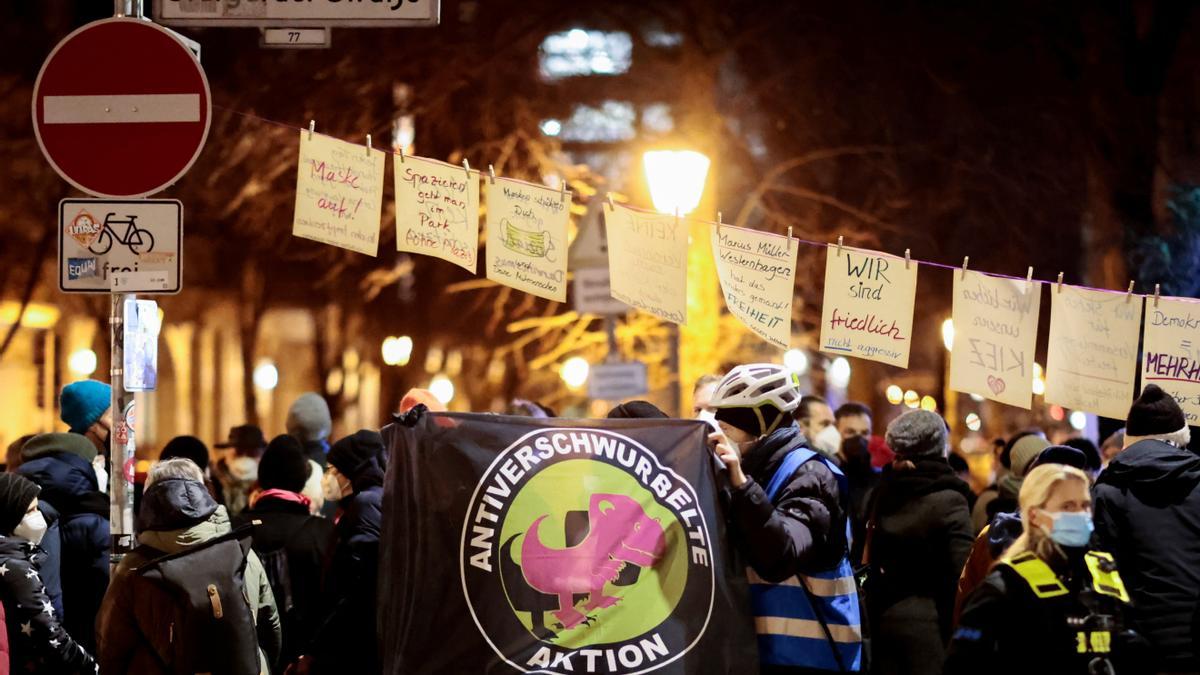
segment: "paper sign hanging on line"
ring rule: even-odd
[[[1115,419],[1125,419],[1134,396],[1142,302],[1140,296],[1096,291],[1068,286],[1055,287],[1050,290],[1052,300],[1046,373],[1046,402]]]
[[[477,268],[479,237],[479,172],[435,160],[411,156],[393,155],[396,200],[397,250],[436,257],[460,266],[474,274]]]
[[[953,285],[953,310],[954,339],[950,362],[950,385],[953,390],[977,395],[1009,405],[1029,409],[1032,403],[1033,375],[1036,339],[1040,305],[1040,284],[991,276],[976,272],[955,271]]]
[[[904,259],[873,251],[832,245],[828,247],[820,340],[820,350],[827,353],[863,358],[905,368],[909,362],[918,266]]]
[[[487,182],[487,277],[501,284],[557,302],[566,302],[567,234],[571,201],[566,192],[511,179],[498,178]]]
[[[731,226],[713,224],[711,234],[712,247],[724,299],[729,311],[758,336],[777,347],[785,350],[790,347],[792,307],[798,244],[784,236]]]
[[[687,324],[687,263],[689,230],[686,220],[675,216],[653,213],[606,203],[604,209],[607,238],[612,298],[677,324]]]
[[[384,172],[384,152],[322,135],[301,131],[293,230],[294,236],[313,240],[373,256],[377,255],[380,228]]]
[[[1177,298],[1146,298],[1144,315],[1145,329],[1143,348],[1142,385],[1155,384],[1174,397],[1182,409],[1189,426],[1200,426],[1200,301]]]

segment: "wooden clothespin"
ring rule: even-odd
[[[1060,294],[1063,288],[1064,272],[1059,272],[1057,280],[1057,289]]]
[[[964,279],[966,278],[966,274],[969,268],[969,256],[965,256],[962,266],[962,278]]]
[[[467,173],[469,179],[471,170],[468,160],[464,157],[462,161],[462,164]]]
[[[717,213],[717,226],[716,230],[718,237],[720,236],[721,228],[723,224],[723,214],[720,210]]]
[[[489,164],[488,166],[490,181],[491,184],[495,185],[496,175],[493,165]]]
[[[372,146],[372,138],[371,134],[366,134],[366,151],[367,156],[371,156]]]
[[[315,131],[315,120],[310,120],[308,131],[308,140],[313,140],[313,136]]]
[[[403,164],[405,161],[405,152],[404,147],[402,144],[399,148],[399,154],[400,162]]]
[[[1156,308],[1159,306],[1160,292],[1160,284],[1155,284],[1154,297],[1154,305]]]
[[[1032,287],[1033,279],[1034,267],[1030,266],[1027,271],[1027,278],[1026,276],[1027,285],[1026,289],[1027,291]]]
[[[1126,300],[1127,304],[1131,299],[1135,286],[1135,281],[1131,280],[1128,287]]]
[[[615,203],[611,192],[606,193],[607,201],[610,209],[615,209]]]
[[[842,255],[843,245],[844,241],[844,237],[839,235],[837,245],[837,253],[839,257]]]
[[[905,253],[905,263],[906,270],[910,269],[911,263],[911,249],[906,248]]]
[[[787,234],[789,247],[792,243],[793,237],[793,226],[789,225]]]
[[[565,177],[560,179],[560,190],[561,188],[560,197],[562,202],[566,202],[568,191],[569,193],[568,183]]]

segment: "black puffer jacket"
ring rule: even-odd
[[[873,658],[879,673],[917,674],[938,671],[950,636],[958,578],[974,541],[968,498],[970,490],[942,458],[918,460],[913,469],[902,470],[886,467],[872,503],[874,529],[869,552],[871,572],[868,596],[873,642]]]
[[[773,506],[764,489],[790,451],[808,445],[799,428],[794,425],[775,431],[743,456],[742,467],[748,478],[746,483],[730,492],[729,513],[733,538],[757,574],[766,581],[780,582],[800,572],[813,573],[829,569],[837,564],[846,551],[846,507],[835,475],[822,461],[810,461],[802,464],[784,484]]]
[[[13,673],[43,673],[57,675],[94,672],[95,664],[93,659],[64,629],[48,597],[38,571],[38,565],[46,557],[41,548],[21,538],[0,536],[0,596],[3,600]]]
[[[1133,620],[1139,631],[1154,645],[1160,670],[1186,672],[1200,671],[1200,633],[1200,473],[1200,456],[1161,441],[1147,440],[1134,444],[1116,456],[1100,476],[1094,490],[1095,525],[1103,547],[1113,553],[1133,600]]]

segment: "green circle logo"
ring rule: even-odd
[[[691,486],[635,441],[621,434],[599,429],[543,429],[525,436],[499,455],[476,489],[463,531],[461,564],[464,590],[476,624],[499,655],[518,670],[557,673],[586,672],[632,674],[652,671],[678,658],[699,639],[707,625],[712,606],[714,578],[710,563],[708,532]]]

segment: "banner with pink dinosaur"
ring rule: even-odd
[[[467,414],[428,414],[386,428],[390,449],[380,576],[381,645],[386,661],[384,672],[583,673],[734,673],[757,661],[743,570],[731,563],[718,504],[713,455],[705,445],[706,425],[687,420],[558,420]]]

